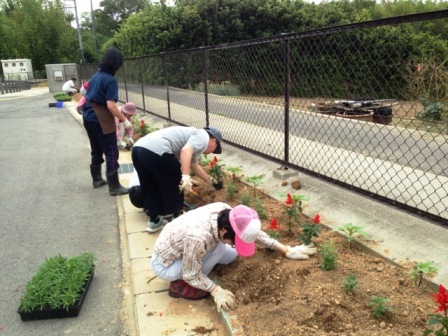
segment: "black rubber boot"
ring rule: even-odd
[[[112,171],[106,172],[107,178],[107,182],[109,186],[109,192],[111,196],[121,195],[126,194],[128,194],[128,188],[123,187],[120,183],[118,177],[118,172],[119,171],[116,170]]]
[[[101,165],[90,165],[90,170],[93,181],[93,186],[94,188],[98,188],[102,186],[107,184],[106,179],[105,181],[102,177],[101,169]]]

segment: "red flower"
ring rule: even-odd
[[[446,293],[446,290],[444,286],[440,284],[439,289],[439,293],[430,295],[436,300],[436,301],[439,305],[438,309],[434,313],[448,311],[448,293]]]
[[[294,203],[293,199],[291,195],[291,194],[288,193],[287,196],[286,204],[289,205],[293,205]]]
[[[320,216],[317,214],[316,214],[313,220],[313,223],[318,224],[320,223]]]
[[[214,168],[216,163],[216,162],[212,160],[211,162],[210,160],[210,168]]]
[[[141,121],[141,125],[144,126],[145,124],[144,120],[142,119]]]
[[[217,163],[218,161],[217,157],[215,156],[212,161],[213,163]]]
[[[278,223],[277,224],[277,219],[275,218],[271,220],[270,224],[269,229],[274,230],[279,230]]]

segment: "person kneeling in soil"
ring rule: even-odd
[[[257,212],[247,206],[241,205],[232,208],[227,204],[218,202],[206,205],[190,211],[176,218],[171,222],[165,225],[155,243],[152,259],[152,267],[155,275],[166,281],[171,281],[168,294],[172,297],[190,300],[199,300],[207,297],[211,294],[214,298],[218,311],[234,309],[236,306],[234,294],[213,282],[208,276],[216,264],[227,265],[233,262],[238,256],[249,257],[255,253],[255,242],[282,253],[289,259],[307,259],[316,253],[316,248],[303,245],[292,247],[284,245],[271,237],[261,229],[261,223]]]

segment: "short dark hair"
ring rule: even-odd
[[[71,78],[72,81],[76,81],[77,79],[74,77]]]
[[[232,226],[231,225],[229,218],[229,213],[231,209],[223,209],[218,215],[217,221],[218,223],[218,230],[221,229],[225,229],[228,231],[224,234],[223,239],[228,239],[235,243],[235,232]]]
[[[123,56],[121,52],[117,49],[113,47],[112,47],[108,49],[107,49],[105,53],[99,66],[100,70],[101,70],[114,74],[120,69],[123,64]]]

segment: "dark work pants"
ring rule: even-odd
[[[113,171],[119,169],[118,157],[119,159],[119,151],[117,146],[116,133],[103,134],[99,122],[93,122],[84,120],[84,126],[87,132],[90,141],[91,151],[91,165],[100,165],[104,162],[103,155],[104,154],[106,161],[106,171]]]
[[[130,188],[129,189],[129,194],[130,202],[137,208],[144,208],[143,196],[141,188],[141,186],[135,186]]]
[[[180,163],[173,154],[164,154],[160,156],[145,148],[133,146],[132,151],[132,158],[134,167],[137,171],[143,196],[144,209],[147,215],[152,219],[156,218],[159,214],[163,216],[177,213],[183,209],[184,194],[180,192],[179,187],[181,179],[181,168]]]

